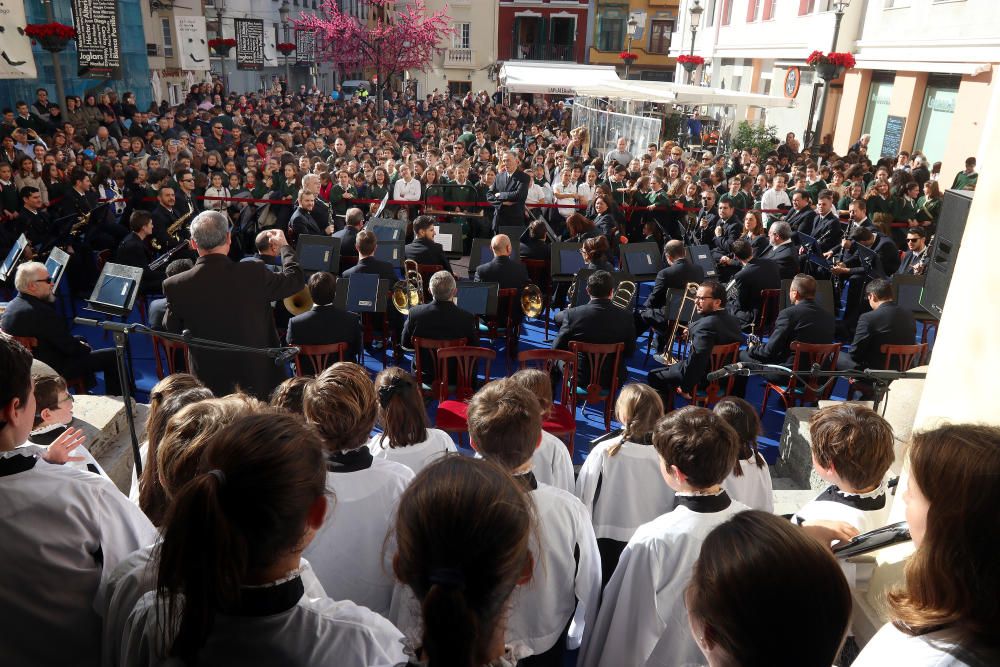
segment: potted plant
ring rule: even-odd
[[[294,43],[290,42],[285,42],[279,43],[276,47],[279,52],[285,55],[287,55],[295,51],[296,47]]]
[[[627,51],[623,51],[619,53],[619,58],[625,61],[626,65],[630,65],[638,58],[637,54]]]
[[[231,49],[236,46],[236,40],[233,38],[213,38],[208,41],[208,45],[218,56],[223,57],[228,55]]]
[[[705,60],[702,56],[685,54],[680,56],[679,56],[677,60],[688,73],[692,72],[699,66],[704,64]]]
[[[24,34],[39,43],[43,49],[53,53],[59,52],[63,50],[70,39],[74,39],[77,33],[74,27],[55,22],[42,24],[28,24],[25,29]]]
[[[844,69],[849,69],[854,67],[856,63],[854,56],[850,53],[846,52],[832,52],[825,54],[821,51],[817,50],[811,53],[805,62],[814,68],[818,76],[825,81],[829,81],[836,78],[842,73]]]

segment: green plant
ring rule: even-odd
[[[736,149],[752,151],[756,147],[762,157],[775,148],[779,142],[777,135],[777,126],[766,126],[761,123],[751,123],[747,121],[741,121],[737,126],[732,146]]]

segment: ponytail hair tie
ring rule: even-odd
[[[388,405],[395,396],[403,391],[403,383],[397,379],[393,379],[389,384],[378,387],[378,395],[380,406],[384,409],[388,407]]]
[[[453,589],[462,589],[465,585],[465,575],[461,570],[454,568],[436,568],[431,570],[429,577],[429,583]]]
[[[217,469],[208,470],[208,474],[214,477],[218,480],[219,485],[224,485],[226,481],[226,476],[223,470]]]

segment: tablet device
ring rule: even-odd
[[[45,263],[47,269],[52,280],[53,291],[57,290],[62,277],[69,260],[69,254],[59,248],[52,248]]]

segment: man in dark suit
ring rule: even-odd
[[[320,236],[333,234],[334,230],[333,226],[328,226],[324,229],[319,227],[311,215],[315,205],[316,199],[315,195],[303,189],[299,191],[297,201],[298,205],[289,220],[288,227],[296,239],[302,235],[316,235]]]
[[[830,190],[823,190],[819,195],[817,207],[815,214],[811,221],[805,221],[799,226],[798,230],[817,239],[819,248],[815,250],[820,254],[836,248],[840,244],[843,234],[843,226],[835,209],[834,201],[835,193]]]
[[[315,195],[315,202],[314,207],[310,214],[319,229],[326,229],[334,223],[331,220],[331,210],[329,204],[324,201],[319,195],[321,184],[321,180],[318,174],[306,174],[302,179],[302,189]]]
[[[344,359],[351,361],[358,361],[362,345],[362,329],[360,319],[358,315],[337,307],[334,303],[336,292],[336,278],[328,272],[316,272],[308,279],[308,288],[314,304],[310,310],[293,317],[288,321],[286,338],[288,345],[324,345],[345,342],[349,345]],[[316,374],[324,369],[314,369],[308,357],[299,355],[305,374]]]
[[[736,343],[742,340],[739,320],[727,312],[725,307],[726,295],[724,286],[716,281],[705,281],[698,287],[695,306],[700,317],[689,324],[688,335],[690,346],[690,354],[687,359],[670,366],[650,371],[647,380],[648,384],[660,393],[665,405],[669,405],[677,388],[689,393],[694,387],[705,383],[710,367],[712,349],[717,345]]]
[[[493,237],[491,241],[491,249],[494,255],[493,261],[477,266],[473,279],[478,282],[497,282],[500,289],[521,289],[531,281],[526,267],[520,262],[511,258],[512,246],[509,237],[502,233]]]
[[[830,270],[834,275],[848,280],[848,290],[843,321],[847,332],[852,332],[861,314],[869,310],[867,300],[863,297],[865,285],[877,278],[886,278],[894,273],[898,269],[900,262],[897,248],[891,239],[866,227],[857,227],[851,235],[841,242],[844,250],[843,261]],[[856,244],[873,251],[873,255],[857,248]]]
[[[814,228],[815,219],[817,214],[812,207],[811,196],[807,190],[797,190],[792,195],[792,209],[784,218],[794,232],[801,230],[810,233],[806,230]],[[807,229],[802,229],[804,225]]]
[[[710,245],[714,236],[714,230],[718,223],[718,211],[715,205],[717,195],[714,190],[709,189],[699,193],[702,207],[696,216],[696,221],[689,231],[689,242],[693,245]]]
[[[37,262],[26,262],[19,266],[15,275],[15,285],[18,295],[8,303],[0,323],[0,328],[9,335],[36,338],[37,345],[32,352],[36,359],[49,365],[65,378],[84,376],[88,377],[95,372],[103,372],[108,395],[121,395],[121,387],[117,371],[116,355],[113,349],[92,350],[86,342],[71,335],[67,323],[54,307],[55,297],[49,272],[44,264]]]
[[[924,229],[920,227],[912,227],[907,230],[906,237],[907,249],[896,272],[899,275],[923,275],[929,262],[929,252]]]
[[[476,345],[479,341],[479,331],[476,316],[459,308],[452,300],[458,292],[454,277],[447,271],[439,271],[432,276],[429,282],[429,288],[432,299],[431,303],[416,306],[410,310],[402,332],[401,343],[404,348],[413,349],[413,337],[436,339],[452,339],[466,338],[468,345]],[[424,351],[421,357],[423,376],[422,381],[429,384],[435,376],[435,371],[433,359],[428,351]]]
[[[529,259],[546,260],[550,258],[551,252],[547,236],[547,231],[543,221],[537,220],[531,223],[522,234],[519,240],[519,257],[522,259]]]
[[[799,273],[799,265],[798,252],[792,241],[792,230],[787,222],[780,221],[771,224],[768,230],[770,245],[760,256],[778,263],[781,279],[783,280],[792,278]]]
[[[493,234],[499,233],[500,226],[523,226],[525,222],[525,203],[530,185],[530,177],[520,169],[520,162],[515,152],[507,152],[504,157],[506,171],[499,174],[487,195],[488,201],[494,205]]]
[[[151,301],[148,308],[147,313],[148,326],[153,329],[159,331],[166,331],[164,322],[167,306],[167,299],[163,297]],[[165,272],[167,279],[192,268],[195,262],[186,258],[172,260],[167,266]]]
[[[733,243],[733,254],[742,267],[735,275],[728,290],[730,298],[727,303],[727,310],[739,319],[742,327],[747,330],[752,325],[759,321],[763,301],[761,291],[767,289],[779,289],[781,285],[780,269],[777,263],[769,259],[754,257],[752,245],[744,238]]]
[[[564,310],[555,318],[561,327],[552,345],[553,349],[568,350],[571,341],[599,344],[625,343],[618,370],[618,384],[623,384],[627,378],[626,359],[635,352],[636,342],[635,325],[632,314],[612,304],[611,299],[614,283],[611,273],[599,269],[587,278],[587,292],[591,300],[584,305]],[[586,386],[590,381],[590,371],[584,356],[578,362],[578,386]],[[613,369],[610,363],[601,368],[600,382],[605,386],[609,386]]]
[[[397,272],[390,263],[378,259],[374,256],[377,246],[377,237],[373,232],[363,229],[356,234],[355,245],[359,258],[356,265],[345,270],[340,274],[344,279],[356,274],[377,274],[380,280],[385,280],[390,290],[398,279]],[[398,342],[404,323],[404,316],[390,304],[387,304],[386,312],[393,341]],[[375,316],[374,329],[382,330],[381,318]]]
[[[663,338],[670,320],[664,309],[668,306],[667,299],[669,289],[684,290],[689,283],[701,283],[704,278],[704,269],[687,259],[684,243],[679,240],[671,240],[664,245],[664,255],[667,266],[658,272],[653,288],[643,305],[643,309],[634,316],[636,334],[640,335],[651,328],[658,333],[657,352],[661,351],[664,342]]]
[[[166,230],[179,218],[174,209],[176,201],[174,189],[164,184],[157,193],[157,205],[152,209],[151,216],[153,227],[152,237],[161,251],[167,251],[171,246],[172,242]]]
[[[798,274],[792,281],[789,291],[789,298],[792,305],[781,311],[777,318],[773,332],[765,345],[757,346],[741,352],[741,361],[752,361],[791,367],[794,355],[789,346],[794,341],[813,344],[828,344],[834,342],[835,320],[834,315],[815,303],[816,279],[806,274]]]
[[[731,257],[733,243],[739,239],[743,232],[743,222],[737,214],[734,202],[730,200],[720,202],[718,206],[719,216],[711,240],[711,244],[713,257],[718,264],[718,270],[720,281],[725,281],[732,277],[739,269],[739,263]]]
[[[193,269],[163,281],[163,291],[169,302],[165,322],[168,330],[176,332],[188,330],[196,337],[258,348],[277,347],[279,342],[270,305],[300,291],[305,283],[294,250],[288,245],[282,230],[270,230],[282,258],[282,273],[274,273],[258,262],[232,262],[228,257],[231,241],[226,217],[219,212],[207,211],[198,215],[192,223],[192,243],[199,256]],[[230,393],[237,387],[262,399],[268,398],[273,390],[288,374],[265,355],[191,348],[193,371],[217,397]]]
[[[348,208],[345,215],[345,226],[341,229],[333,233],[333,238],[341,238],[340,252],[341,256],[348,255],[353,256],[357,256],[358,252],[356,248],[356,237],[358,232],[364,224],[364,215],[361,209],[356,207]]]
[[[153,254],[148,245],[147,238],[153,233],[153,223],[149,211],[136,210],[132,214],[129,223],[130,232],[118,247],[114,259],[115,263],[143,269],[140,285],[141,294],[152,294],[159,293],[165,276],[161,271],[152,271],[147,267],[153,260]]]
[[[872,281],[865,287],[865,293],[872,310],[859,316],[850,354],[841,354],[841,361],[838,365],[844,368],[869,369],[881,369],[885,367],[886,357],[881,351],[882,345],[913,345],[916,339],[916,330],[914,317],[910,311],[897,305],[894,301],[895,296],[892,284],[889,280],[880,278]]]
[[[17,222],[34,250],[38,251],[55,241],[56,230],[52,228],[50,216],[43,208],[41,195],[39,189],[31,186],[23,186],[19,192],[21,206],[18,212]]]
[[[431,216],[421,215],[416,218],[413,223],[414,240],[405,246],[405,254],[407,259],[411,259],[422,265],[438,265],[443,267],[445,271],[452,273],[451,266],[442,246],[433,240],[435,236],[434,220]]]

